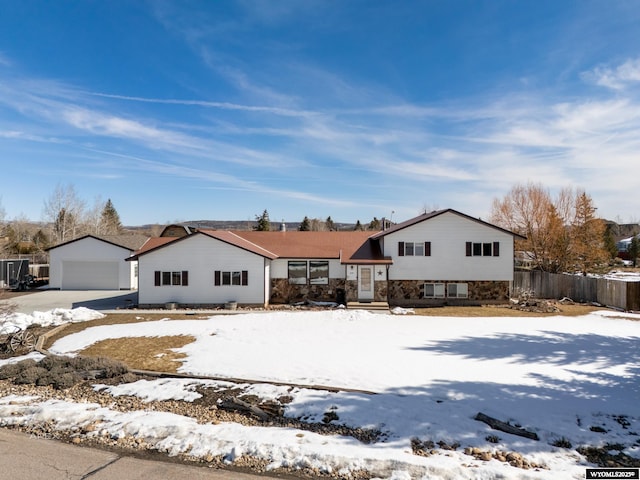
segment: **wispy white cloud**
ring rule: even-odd
[[[502,92],[502,99],[489,95],[430,104],[408,102],[370,84],[363,87],[366,92],[349,105],[343,93],[357,90],[355,82],[332,73],[312,75],[332,83],[322,106],[302,87],[292,93],[278,89],[275,79],[265,83],[234,67],[224,73],[230,81],[235,81],[239,92],[237,102],[133,96],[115,93],[92,93],[63,83],[40,81],[0,82],[0,104],[50,127],[50,138],[28,130],[0,125],[0,139],[68,142],[73,149],[84,143],[104,146],[109,139],[121,140],[123,151],[130,149],[141,155],[124,155],[117,168],[208,182],[211,188],[230,188],[259,193],[267,198],[283,198],[304,204],[326,205],[348,209],[365,203],[381,209],[389,206],[376,200],[375,185],[392,185],[384,191],[386,202],[416,202],[415,209],[437,197],[439,205],[463,208],[457,201],[473,206],[479,196],[498,196],[518,182],[539,181],[552,188],[574,185],[592,189],[613,205],[600,211],[615,209],[613,191],[630,199],[635,188],[628,172],[637,168],[637,153],[640,149],[640,101],[624,88],[559,99],[535,89]],[[629,61],[607,72],[595,69],[602,85],[631,85],[640,71],[640,61]],[[281,178],[303,177],[310,170],[316,178],[291,189]],[[177,119],[157,106],[186,107],[190,113]],[[322,192],[328,182],[340,186],[329,194]],[[108,179],[116,168],[94,173]],[[254,101],[264,93],[265,102]]]
[[[616,67],[603,66],[599,66],[592,70],[583,73],[582,75],[586,80],[601,86],[616,90],[622,90],[635,83],[640,82],[640,57],[633,59],[629,59]]]
[[[172,105],[196,106],[220,109],[272,114],[287,117],[308,117],[317,115],[317,112],[306,110],[297,110],[284,108],[255,105],[245,105],[226,102],[219,102],[198,100],[166,99],[138,97],[101,93],[90,93],[90,95],[106,98],[139,102]]]

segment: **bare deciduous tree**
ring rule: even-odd
[[[527,257],[539,268],[546,271],[554,271],[557,266],[557,259],[550,258],[550,252],[553,241],[551,237],[550,223],[558,221],[556,217],[560,215],[558,211],[554,206],[548,191],[539,184],[530,183],[526,185],[515,185],[503,200],[494,199],[492,208],[491,221],[496,224],[515,232],[526,237],[526,240],[518,240],[516,248],[524,252]]]
[[[492,208],[491,222],[527,237],[526,240],[516,240],[516,249],[522,251],[533,263],[535,267],[545,271],[560,272],[577,269],[583,271],[590,270],[607,258],[603,255],[604,225],[603,220],[595,218],[595,209],[589,196],[583,190],[576,193],[570,188],[562,189],[554,200],[548,192],[541,184],[528,183],[527,185],[517,185],[501,200],[495,198]]]
[[[48,199],[44,202],[44,213],[45,219],[51,223],[53,227],[51,238],[56,243],[61,243],[75,238],[82,233],[81,228],[85,207],[84,201],[79,198],[75,190],[74,186],[70,184],[65,186],[58,184]]]
[[[105,203],[100,196],[94,197],[94,202],[91,208],[86,211],[83,222],[86,230],[86,233],[94,235],[100,235],[104,234],[102,226],[101,217],[103,209],[104,209]]]

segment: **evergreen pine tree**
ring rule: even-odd
[[[381,223],[379,219],[376,218],[378,217],[374,217],[372,221],[369,224],[367,230],[377,231],[381,229]]]
[[[311,226],[310,221],[306,215],[300,225],[298,230],[301,231],[309,231],[311,230]]]
[[[261,215],[256,215],[255,217],[257,224],[252,228],[256,231],[270,231],[271,229],[269,215],[267,210],[265,209]]]
[[[326,230],[330,231],[334,231],[337,230],[336,226],[334,222],[329,215],[325,221],[325,226]]]
[[[607,252],[604,248],[604,235],[605,225],[602,219],[596,218],[595,213],[596,209],[593,204],[591,197],[583,191],[576,196],[575,210],[575,214],[571,229],[572,247],[573,253],[577,268],[585,275],[605,260],[607,256]]]
[[[612,230],[608,225],[605,231],[604,242],[604,247],[609,255],[610,260],[617,258],[618,251]]]
[[[635,268],[637,264],[637,260],[640,255],[640,239],[638,235],[633,235],[631,242],[627,251],[630,257],[630,259],[633,263],[633,267]]]
[[[104,206],[102,211],[100,220],[101,226],[101,231],[106,235],[116,235],[121,233],[123,229],[120,219],[119,215],[112,203],[111,199],[108,199]]]

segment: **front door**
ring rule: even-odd
[[[372,301],[374,298],[374,272],[372,266],[359,266],[358,275],[358,297],[359,301]]]

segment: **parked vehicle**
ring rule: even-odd
[[[16,280],[9,286],[11,290],[16,291],[22,291],[37,288],[44,285],[48,283],[46,279],[40,279],[32,275],[27,275],[21,280]]]

